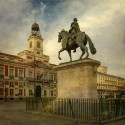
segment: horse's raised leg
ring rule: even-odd
[[[69,58],[70,56],[70,61],[72,61],[71,50],[68,50]]]
[[[58,53],[58,57],[60,61],[61,60],[60,53],[64,51],[63,47]]]

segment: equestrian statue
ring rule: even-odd
[[[88,42],[91,54],[94,54],[92,55],[96,54],[96,49],[90,38],[85,32],[81,32],[80,29],[79,25],[77,21],[77,18],[74,18],[73,23],[72,21],[71,26],[69,32],[64,30],[64,28],[60,33],[59,31],[58,38],[58,42],[62,42],[62,48],[58,53],[58,57],[61,61],[60,53],[64,51],[65,50],[67,51],[70,57],[70,61],[72,61],[71,50],[75,50],[72,52],[76,52],[76,50],[79,46],[82,52],[81,56],[80,57],[81,60],[82,58],[85,53],[87,54],[85,58],[88,58],[89,56],[88,48],[86,46]]]

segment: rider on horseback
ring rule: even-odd
[[[80,32],[79,24],[77,22],[77,18],[73,18],[75,19],[72,21],[75,21],[71,23],[71,27],[69,31],[69,32],[71,35],[75,33]]]
[[[74,41],[76,36],[76,33],[80,32],[80,28],[78,23],[77,22],[77,18],[74,18],[73,21],[75,21],[71,23],[71,26],[69,32],[69,36],[68,40],[71,39]],[[76,49],[74,49],[74,52],[76,52]]]
[[[84,58],[88,58],[89,56],[88,47],[86,46],[87,44],[87,42],[91,53],[92,54],[94,54],[92,55],[96,54],[96,49],[92,41],[88,35],[84,32],[81,32],[79,26],[77,22],[77,18],[74,18],[74,22],[71,23],[71,27],[69,31],[69,32],[64,30],[64,28],[60,33],[59,31],[58,38],[58,42],[61,42],[62,43],[62,47],[60,51],[58,53],[58,57],[61,61],[60,53],[66,50],[68,52],[70,59],[71,62],[72,60],[71,52],[73,49],[75,53],[76,49],[76,48],[80,47],[80,48],[82,52],[81,56],[80,57],[81,60],[83,56],[86,52],[86,57]]]

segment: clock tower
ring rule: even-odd
[[[44,55],[43,52],[43,39],[40,33],[40,29],[38,24],[36,22],[32,24],[31,29],[31,33],[28,39],[28,50],[25,50],[18,53],[17,55],[22,58],[28,61],[34,60],[34,56],[36,60],[41,60],[42,62],[49,63],[49,57],[48,55]]]
[[[33,51],[35,55],[41,55],[42,57],[43,51],[43,39],[41,35],[40,34],[40,30],[39,26],[36,22],[32,24],[31,30],[31,34],[29,38],[28,37],[28,41],[29,49],[28,47],[29,51]]]

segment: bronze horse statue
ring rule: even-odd
[[[67,51],[70,57],[70,61],[72,61],[71,50],[73,50],[79,47],[80,47],[80,48],[82,52],[81,56],[80,57],[81,60],[82,58],[85,53],[87,54],[85,58],[88,58],[89,56],[88,48],[86,47],[87,43],[88,42],[91,54],[95,54],[96,52],[96,48],[95,48],[93,43],[92,42],[90,38],[87,34],[84,33],[86,32],[79,32],[74,35],[74,38],[71,37],[67,31],[63,30],[60,32],[59,31],[58,38],[58,42],[62,42],[62,48],[58,53],[58,57],[61,61],[60,53],[64,51],[65,50]]]

